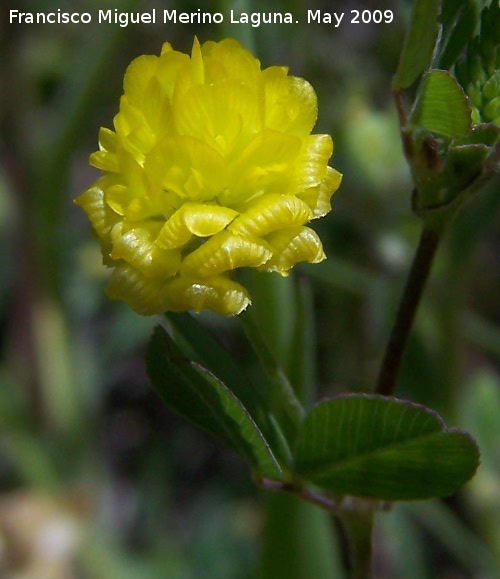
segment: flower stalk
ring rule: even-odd
[[[391,331],[376,385],[376,390],[378,394],[389,396],[393,394],[396,384],[403,356],[416,314],[420,302],[432,267],[433,261],[443,233],[443,227],[439,228],[424,224],[415,256],[411,267],[397,312],[394,324]]]

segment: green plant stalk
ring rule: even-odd
[[[302,579],[306,577],[332,577],[344,579],[345,575],[338,543],[331,526],[330,505],[323,504],[321,497],[313,496],[301,489],[292,489],[272,481],[262,480],[262,486],[265,490],[264,501],[266,519],[263,532],[259,579]],[[298,399],[305,405],[314,398],[314,342],[298,339],[297,332],[307,337],[312,331],[312,305],[308,298],[308,294],[302,285],[296,286],[292,276],[285,279],[256,272],[248,272],[245,277],[245,286],[249,288],[254,303],[250,313],[255,317],[251,324],[240,315],[239,319],[243,322],[245,331],[251,334],[258,328],[261,337],[253,341],[253,346],[257,346],[261,338],[270,349],[261,352],[261,357],[268,358],[270,350],[275,359],[274,363],[282,366]],[[283,399],[275,402],[284,404]]]
[[[259,579],[302,579],[312,577],[325,578],[346,579],[342,556],[337,539],[332,532],[331,522],[327,512],[305,501],[301,498],[278,492],[272,492],[265,497],[266,519],[263,536],[261,564]]]
[[[418,247],[411,267],[397,312],[395,322],[392,328],[376,384],[376,392],[381,395],[391,396],[395,388],[402,359],[420,301],[424,291],[432,266],[435,255],[444,231],[444,225],[432,226],[424,222]]]
[[[349,572],[349,576],[353,579],[370,579],[372,576],[372,540],[374,516],[378,506],[376,502],[357,498],[353,498],[351,508],[344,508],[341,519],[350,549]]]

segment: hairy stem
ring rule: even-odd
[[[403,355],[419,303],[423,293],[442,234],[443,228],[432,228],[424,224],[419,243],[399,306],[394,324],[391,332],[378,378],[376,388],[377,393],[383,395],[392,395],[395,388],[398,375]]]

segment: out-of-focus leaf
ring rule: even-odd
[[[258,475],[280,480],[282,476],[282,471],[270,447],[255,422],[241,402],[227,386],[201,365],[186,358],[163,328],[158,326],[155,330],[146,355],[148,374],[155,389],[169,407],[196,425],[224,441],[249,462]]]
[[[492,148],[497,142],[500,136],[500,127],[492,123],[488,123],[484,124],[475,125],[470,132],[460,138],[453,141],[452,146],[473,145],[481,144]]]
[[[304,480],[332,492],[388,500],[412,500],[451,495],[473,476],[479,461],[479,452],[474,441],[467,433],[454,429],[448,429],[438,414],[424,407],[410,402],[373,395],[345,395],[319,404],[308,415],[300,433],[296,456],[296,473]]]
[[[481,173],[483,164],[490,152],[490,148],[482,144],[476,144],[474,145],[465,145],[456,147],[450,146],[448,153],[448,162],[453,171],[453,175],[458,183],[466,184]]]
[[[463,0],[459,2],[456,0],[444,0],[442,6],[440,19],[443,26],[440,42],[439,53],[437,60],[434,64],[441,69],[445,70],[449,70],[453,65],[474,34],[478,21],[478,16],[477,3],[473,0]]]
[[[474,533],[466,523],[450,506],[440,501],[429,501],[425,503],[405,503],[398,505],[402,512],[416,521],[435,539],[441,553],[447,552],[463,565],[464,572],[471,577],[493,578],[498,576],[498,566],[494,556],[480,535]]]
[[[431,70],[423,79],[417,103],[411,119],[414,124],[428,131],[451,138],[462,137],[471,130],[471,112],[467,102],[467,98],[459,84],[448,72],[440,70]]]
[[[440,5],[440,0],[415,0],[410,23],[403,46],[398,67],[392,83],[395,92],[409,87],[425,69],[430,67],[434,48],[438,34],[438,17]]]

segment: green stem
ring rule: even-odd
[[[337,502],[331,498],[325,495],[303,487],[297,487],[292,484],[285,483],[278,481],[262,478],[259,484],[266,490],[280,491],[296,497],[322,508],[323,509],[332,513],[337,513],[339,510],[339,506]]]
[[[377,393],[383,395],[392,395],[395,388],[398,375],[403,355],[413,323],[432,265],[444,228],[431,227],[424,224],[419,243],[397,313],[394,325],[391,332],[378,378],[376,388]]]
[[[328,512],[307,503],[302,496],[291,496],[282,492],[267,494],[265,503],[267,516],[263,534],[262,557],[258,579],[293,579],[324,578],[347,579],[344,567],[344,559],[340,547],[336,529],[332,524],[332,518]]]
[[[239,316],[245,331],[259,357],[267,378],[266,391],[269,403],[269,411],[274,414],[280,431],[293,425],[287,415],[303,415],[302,407],[297,413],[297,399],[307,408],[314,398],[315,381],[313,328],[312,301],[304,278],[296,285],[294,275],[286,278],[257,272],[241,272],[244,279],[243,285],[248,288],[254,303],[250,311]],[[280,482],[265,479],[258,482],[264,490],[265,522],[262,532],[262,547],[258,578],[263,579],[302,579],[306,577],[334,577],[338,579],[346,579],[337,531],[331,524],[331,510],[335,507],[332,500],[311,490]],[[297,431],[292,429],[292,437],[288,439],[293,442]]]
[[[353,499],[352,509],[344,509],[340,518],[345,532],[350,549],[350,572],[349,576],[353,579],[370,579],[372,576],[372,540],[374,516],[376,509],[376,503],[357,498]]]

